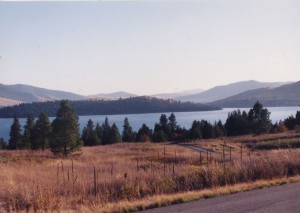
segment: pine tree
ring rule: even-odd
[[[201,123],[202,128],[201,132],[202,130],[202,135],[204,139],[206,139],[215,138],[215,134],[213,126],[208,121],[204,120],[202,120]]]
[[[99,139],[95,129],[94,128],[93,120],[89,119],[87,124],[84,128],[82,132],[82,136],[81,139],[83,142],[85,146],[95,146],[100,144],[100,139]]]
[[[48,148],[49,148],[50,139],[51,135],[51,125],[48,117],[46,113],[42,112],[39,116],[33,128],[32,135],[32,139],[31,148],[34,150],[40,149],[44,150]]]
[[[133,142],[135,140],[135,136],[131,126],[127,117],[124,120],[123,129],[122,136],[122,140],[125,142]]]
[[[107,117],[106,116],[104,123],[102,125],[102,144],[105,145],[110,143],[110,140],[109,140],[111,128]]]
[[[145,124],[143,124],[141,128],[139,130],[137,134],[137,136],[136,141],[140,142],[144,142],[151,141],[152,134],[152,130]]]
[[[173,113],[172,112],[168,119],[169,120],[168,127],[170,128],[168,128],[170,132],[169,133],[169,137],[170,139],[174,139],[175,137],[175,132],[177,129],[178,128],[175,114]]]
[[[254,105],[252,109],[251,108],[248,114],[248,118],[250,123],[250,127],[251,129],[254,134],[261,134],[268,133],[270,130],[272,126],[272,124],[270,118],[270,112],[265,108],[263,108],[263,106],[258,100]]]
[[[202,133],[201,128],[202,130],[202,126],[200,122],[201,121],[198,121],[194,120],[192,124],[192,126],[190,130],[190,139],[193,139],[194,141],[194,142],[198,139],[202,139]]]
[[[79,121],[78,117],[73,109],[70,105],[69,101],[63,100],[55,118],[52,123],[52,136],[50,145],[51,151],[55,154],[63,154],[66,158],[68,154],[69,154],[75,151],[79,150],[82,145],[82,141],[80,141],[79,125]]]
[[[176,117],[174,113],[171,113],[171,114],[168,119],[169,121],[169,123],[168,123],[171,133],[174,133],[177,128],[177,124]]]
[[[215,122],[214,129],[216,139],[217,138],[218,138],[222,137],[226,135],[226,132],[221,120],[217,121],[219,122]]]
[[[21,147],[22,142],[21,127],[21,126],[17,117],[14,117],[13,122],[10,129],[10,136],[8,148],[13,150],[22,148]]]
[[[168,123],[168,119],[166,115],[165,114],[161,114],[160,121],[159,120],[160,130],[161,130],[167,135],[169,135],[170,131]]]
[[[4,138],[1,137],[0,140],[0,150],[4,150],[7,149],[7,143],[4,139]]]
[[[154,129],[154,131],[152,135],[152,140],[155,142],[164,142],[168,140],[168,137],[165,131],[163,131],[163,129],[161,125],[156,123]]]
[[[119,130],[116,124],[114,123],[111,127],[109,134],[109,144],[113,144],[116,143],[121,142],[121,136],[119,132]]]
[[[97,136],[99,140],[99,144],[102,144],[103,133],[103,129],[102,128],[99,124],[98,121],[95,128],[95,129]]]
[[[22,141],[22,145],[20,146],[24,149],[30,149],[31,147],[32,140],[33,130],[35,123],[34,118],[31,116],[29,116],[26,121],[26,123],[24,127],[24,131]]]
[[[232,136],[248,134],[249,132],[249,122],[247,113],[244,110],[241,114],[241,111],[239,110],[235,111],[234,111],[228,114],[225,125],[226,132],[228,136]]]

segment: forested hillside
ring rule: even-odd
[[[133,97],[135,98],[122,99],[110,101],[98,100],[90,100],[72,101],[71,103],[73,107],[78,115],[101,115],[122,114],[126,114],[166,112],[176,112],[199,111],[219,110],[222,108],[201,104],[197,104],[189,102],[183,102],[171,100],[164,100],[155,98],[147,97]],[[6,107],[0,109],[0,118],[8,118],[16,116],[20,118],[30,116],[36,117],[42,112],[46,112],[50,116],[55,116],[60,104],[60,101],[53,101],[49,102],[43,102],[25,103],[18,105]]]
[[[294,106],[300,106],[300,81],[285,85],[275,88],[264,88],[247,91],[234,96],[229,97],[224,99],[215,101],[208,104],[226,108],[237,107],[251,107],[254,102],[258,100],[265,106],[271,107]]]

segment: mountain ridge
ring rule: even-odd
[[[186,101],[192,101],[198,103],[209,103],[217,100],[222,99],[250,90],[261,88],[270,87],[272,88],[280,86],[286,84],[288,84],[288,82],[261,82],[253,80],[248,80],[250,81],[243,81],[232,83],[230,84],[217,86],[198,94],[191,95],[183,97],[177,98],[177,100]]]
[[[228,97],[223,99],[207,103],[217,106],[224,107],[251,107],[257,100],[261,102],[264,106],[272,107],[281,106],[300,106],[300,81],[294,83],[283,85],[279,87],[273,88],[262,88],[246,91],[233,96]]]
[[[56,90],[47,89],[23,84],[9,85],[0,84],[0,107],[19,104],[24,103],[39,102],[50,101],[66,99],[71,100],[86,100],[90,99],[95,100],[115,100],[133,97],[138,97],[137,95],[123,91],[116,92],[112,93],[99,93],[95,95],[86,96],[80,95],[74,93]],[[260,82],[252,80],[248,81],[243,81],[237,82],[230,84],[217,86],[205,91],[198,89],[175,92],[176,93],[164,93],[152,95],[149,95],[149,97],[154,97],[162,99],[172,99],[185,102],[206,103],[211,103],[220,100],[222,100],[241,93],[261,88],[275,88],[287,84],[287,85],[292,83],[288,82]],[[216,102],[216,104],[220,104],[222,102]],[[262,92],[266,91],[260,90]]]
[[[47,89],[28,85],[22,84],[8,85],[0,84],[0,98],[6,99],[12,101],[17,101],[21,103],[50,101],[53,100],[69,99],[76,100],[80,100],[85,99],[85,96],[82,96],[74,93],[56,90]]]
[[[120,98],[124,98],[137,97],[137,95],[123,91],[117,91],[119,92],[107,93],[101,93],[93,95],[86,96],[91,99],[98,99],[102,100],[100,99],[109,100],[115,100]]]

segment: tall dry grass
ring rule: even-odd
[[[209,158],[209,165],[204,154],[201,163],[199,154],[191,150],[174,146],[143,143],[139,144],[119,144],[107,146],[84,148],[82,155],[67,159],[56,159],[49,152],[17,151],[8,151],[0,152],[0,178],[1,182],[0,189],[0,212],[15,212],[20,211],[29,212],[71,210],[87,207],[105,206],[106,204],[143,199],[150,196],[192,191],[259,180],[286,177],[300,174],[300,153],[296,150],[261,152],[248,156],[244,156],[242,161],[236,157],[233,161]]]

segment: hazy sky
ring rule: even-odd
[[[121,90],[141,95],[200,88],[207,89],[214,86],[243,80],[274,81],[300,81],[300,0],[269,1],[259,0],[202,0],[187,2],[176,1],[148,2],[139,1],[128,2],[0,2],[0,83],[7,84],[23,83],[41,87],[68,91],[86,95],[90,94],[114,92]]]

